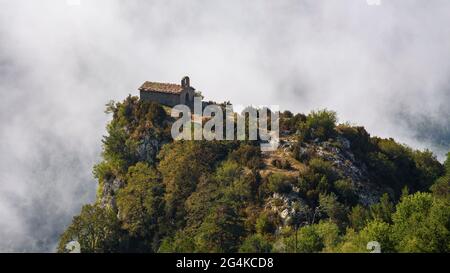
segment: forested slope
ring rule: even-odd
[[[93,173],[99,184],[96,203],[84,206],[61,237],[58,251],[65,252],[65,244],[76,239],[81,245],[82,252],[367,252],[367,242],[378,241],[383,252],[449,252],[450,246],[450,155],[445,164],[439,163],[431,152],[414,150],[391,139],[372,137],[364,128],[337,123],[336,113],[325,110],[303,115],[287,111],[280,114],[281,145],[277,151],[262,154],[258,141],[172,141],[170,130],[173,120],[161,105],[145,102],[130,96],[122,102],[109,104],[106,111],[113,115],[103,142],[103,160],[94,167]]]

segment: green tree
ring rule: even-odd
[[[201,176],[211,174],[218,163],[228,155],[227,147],[221,143],[213,141],[178,141],[164,146],[160,152],[158,157],[160,161],[158,168],[162,175],[164,184],[166,189],[165,199],[167,216],[173,224],[173,228],[181,228],[185,223],[185,219],[186,213],[185,202],[190,195],[195,191]]]
[[[337,196],[333,193],[329,194],[321,194],[319,200],[320,207],[322,211],[326,213],[330,220],[336,224],[341,227],[343,227],[347,221],[346,216],[346,210],[345,206],[340,203],[337,199]]]
[[[239,252],[244,253],[270,253],[272,250],[272,245],[265,237],[260,234],[254,234],[249,236],[244,240],[244,241],[239,249]]]
[[[185,203],[186,211],[187,214],[185,218],[187,227],[195,229],[199,227],[202,223],[205,217],[209,214],[210,208],[214,206],[215,202],[223,196],[222,192],[222,186],[219,181],[213,178],[209,177],[202,176],[199,180],[196,190],[189,196]]]
[[[337,225],[330,221],[323,221],[318,224],[304,226],[297,230],[292,231],[290,235],[284,240],[286,245],[286,250],[289,252],[306,253],[310,253],[326,251],[330,251],[336,246],[339,241],[339,229]]]
[[[194,239],[193,234],[189,233],[184,230],[181,230],[176,232],[175,236],[172,237],[170,236],[165,237],[161,243],[160,247],[158,251],[160,253],[192,253],[196,252],[196,247]]]
[[[382,252],[390,252],[394,251],[394,243],[391,237],[391,226],[384,222],[377,220],[373,220],[368,222],[366,226],[359,233],[352,229],[348,229],[344,237],[342,242],[336,249],[337,252],[355,253],[366,253],[371,251],[368,247],[368,242],[378,242],[380,246]]]
[[[298,232],[297,252],[304,253],[320,252],[323,249],[324,245],[322,239],[318,233],[315,228],[315,226],[309,226],[309,225],[301,228]]]
[[[244,229],[243,224],[237,211],[226,204],[221,204],[212,209],[210,213],[200,227],[195,238],[197,249],[200,252],[227,253],[234,252],[237,251],[244,233]]]
[[[126,187],[120,190],[117,196],[117,205],[119,212],[119,217],[122,223],[123,228],[128,231],[130,235],[140,241],[145,245],[140,248],[144,249],[147,246],[152,246],[150,250],[156,251],[159,243],[158,238],[159,233],[158,229],[162,222],[164,211],[164,198],[163,200],[164,190],[161,180],[155,170],[150,168],[146,163],[139,163],[129,169],[126,179],[127,183]]]
[[[360,205],[355,205],[352,209],[348,217],[350,225],[354,230],[359,231],[365,227],[370,216],[368,210],[364,208],[364,207]]]
[[[396,242],[396,249],[400,252],[446,252],[450,251],[450,205],[448,199],[442,199],[434,198],[431,194],[419,192],[403,198],[401,202],[396,206],[396,211],[393,215],[393,237]]]
[[[436,180],[444,174],[444,167],[437,159],[435,155],[429,150],[423,151],[414,151],[412,154],[413,159],[420,174],[419,182],[420,186],[419,185],[420,190],[424,190],[429,188]]]
[[[432,185],[431,190],[435,196],[443,198],[450,198],[450,174],[448,174],[436,180],[436,182]]]
[[[378,183],[388,186],[394,190],[394,197],[397,198],[402,188],[407,186],[413,191],[422,191],[427,190],[432,183],[442,172],[442,167],[433,155],[428,151],[423,152],[417,151],[413,151],[411,148],[396,142],[392,138],[388,139],[383,139],[375,137],[372,141],[376,147],[376,151],[369,154],[368,166],[374,180]]]
[[[450,153],[447,154],[447,159],[444,164],[444,166],[445,172],[443,176],[436,180],[434,184],[431,186],[431,190],[435,196],[448,199],[450,198]]]
[[[80,215],[74,217],[71,224],[61,236],[58,247],[58,252],[66,252],[65,245],[72,241],[76,241],[80,244],[82,253],[95,253],[112,252],[117,251],[120,247],[121,240],[119,223],[114,213],[109,209],[100,207],[96,205],[86,205],[82,207]]]
[[[322,250],[324,252],[333,252],[333,250],[337,246],[341,239],[340,236],[340,232],[339,228],[336,224],[331,221],[322,221],[318,224],[314,225],[317,233],[320,237],[322,241],[322,243],[324,247]]]
[[[392,223],[391,218],[392,214],[395,210],[394,205],[391,201],[390,203],[389,195],[386,193],[382,195],[382,196],[379,203],[373,204],[370,208],[370,214],[373,219],[375,219],[386,222],[387,223]]]
[[[103,156],[106,162],[116,162],[119,167],[121,172],[125,172],[128,166],[134,164],[137,160],[137,150],[138,142],[130,138],[130,137],[125,128],[118,123],[113,120],[107,127],[108,136],[105,136],[103,140]]]

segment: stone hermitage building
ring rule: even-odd
[[[147,81],[139,88],[140,94],[140,99],[146,101],[151,101],[159,103],[166,106],[173,107],[180,104],[186,105],[192,109],[194,105],[195,88],[190,86],[190,79],[186,75],[181,81],[181,85],[177,84],[167,83],[151,82]]]

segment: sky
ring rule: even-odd
[[[326,108],[337,111],[340,121],[365,126],[372,135],[394,138],[415,148],[430,148],[441,160],[450,148],[450,18],[450,0],[381,0],[381,5],[368,5],[365,0],[300,0],[290,1],[192,0],[186,1],[100,0],[56,0],[0,0],[0,252],[54,252],[58,237],[84,204],[94,201],[97,184],[92,175],[92,166],[101,159],[101,141],[109,117],[103,111],[108,100],[123,100],[128,94],[137,95],[137,89],[145,80],[178,83],[184,75],[190,76],[192,85],[210,100],[245,105],[279,105],[281,109],[307,113],[312,110]]]

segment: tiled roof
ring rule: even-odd
[[[167,93],[176,94],[180,94],[183,89],[181,85],[175,84],[166,83],[150,82],[146,81],[139,89],[140,91],[155,92]]]

